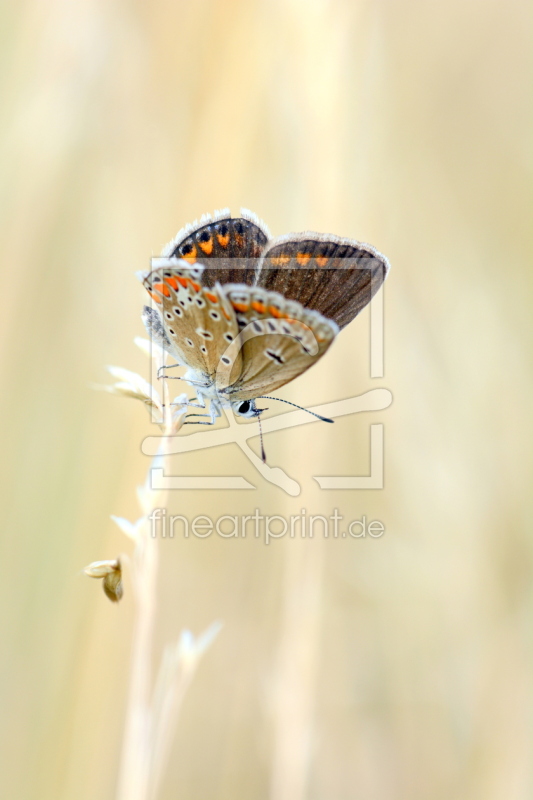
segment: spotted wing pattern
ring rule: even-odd
[[[368,304],[387,276],[389,264],[386,258],[373,247],[355,240],[309,232],[287,235],[272,239],[265,224],[252,212],[242,208],[240,217],[232,218],[228,208],[211,215],[206,215],[199,221],[185,227],[167,247],[162,255],[182,258],[192,264],[199,261],[206,265],[202,282],[207,286],[237,282],[276,291],[333,320],[343,329]]]
[[[277,291],[287,298],[296,300],[306,307],[317,311],[343,328],[366,306],[385,280],[389,267],[387,259],[371,246],[357,241],[308,232],[279,237],[271,241],[264,251],[259,265],[257,284],[265,288]]]
[[[154,303],[153,308],[146,307],[144,314],[145,323],[153,337],[160,343],[182,364],[213,380],[221,357],[227,348],[238,334],[239,330],[234,310],[219,283],[212,287],[204,286],[202,280],[203,267],[197,264],[192,266],[183,261],[177,261],[173,264],[155,269],[146,276],[143,282]],[[241,358],[240,352],[235,360],[235,368],[240,370]]]
[[[214,286],[216,282],[223,283],[238,282],[253,285],[255,281],[259,259],[269,239],[268,229],[254,213],[241,208],[241,217],[231,218],[229,210],[225,209],[211,216],[206,215],[198,222],[183,229],[167,247],[163,255],[180,258],[192,264],[198,261],[205,264],[203,283],[207,286]]]
[[[270,239],[267,227],[251,212],[242,210],[239,218],[232,218],[227,209],[183,229],[163,252],[169,261],[144,277],[143,282],[153,300],[153,308],[145,308],[143,318],[151,336],[181,363],[201,374],[231,401],[249,400],[280,387],[305,371],[323,355],[339,331],[365,307],[382,284],[389,270],[388,260],[371,246],[351,240],[309,232]]]
[[[305,308],[298,302],[286,299],[281,294],[258,287],[230,284],[222,288],[235,312],[240,333],[224,355],[227,367],[221,364],[217,373],[217,390],[231,401],[249,400],[279,388],[307,370],[325,353],[339,331],[337,325],[316,312]],[[233,362],[240,351],[243,363],[236,369]]]

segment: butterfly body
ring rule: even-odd
[[[249,212],[241,212],[241,218],[231,218],[226,210],[186,228],[169,244],[151,272],[141,278],[154,303],[144,308],[143,320],[152,338],[188,369],[183,378],[195,387],[200,409],[210,402],[210,422],[220,415],[223,408],[231,408],[240,416],[257,416],[256,399],[280,387],[308,369],[325,353],[338,333],[369,301],[388,273],[388,261],[372,247],[351,240],[311,233],[291,235],[272,240],[265,225]]]

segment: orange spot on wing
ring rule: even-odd
[[[210,292],[205,291],[204,293],[207,298],[210,302],[214,304],[218,303],[218,296]]]
[[[225,235],[217,234],[217,240],[220,246],[225,249],[228,246],[230,238],[229,233]]]
[[[176,277],[166,277],[165,280],[166,283],[176,290],[178,289],[178,283]]]
[[[297,263],[301,265],[301,266],[305,266],[307,264],[311,257],[311,253],[298,252],[296,256]]]
[[[275,267],[276,266],[281,266],[279,267],[286,265],[290,260],[290,256],[286,255],[280,255],[278,256],[274,256],[271,260]]]
[[[163,303],[162,302],[161,298],[155,293],[148,290],[149,295],[151,296],[153,300],[159,304]]]
[[[265,304],[259,301],[255,301],[251,303],[251,305],[252,309],[262,314],[265,312]]]
[[[209,240],[205,241],[201,241],[200,240],[199,245],[204,254],[209,255],[212,253],[213,249],[213,237],[210,237]]]
[[[156,284],[154,283],[152,288],[158,291],[162,294],[167,297],[170,297],[170,292],[168,286],[167,286],[163,283],[158,283]]]
[[[195,263],[197,254],[197,248],[193,245],[191,251],[186,254],[182,254],[182,258],[192,264]]]
[[[235,302],[231,301],[231,304],[236,311],[245,313],[244,312],[248,311],[249,307],[249,304]]]
[[[282,317],[282,313],[281,313],[280,309],[274,306],[270,306],[269,309],[271,316],[278,319]]]
[[[243,248],[244,246],[244,238],[243,236],[236,233],[235,234],[235,240],[239,248]]]
[[[189,279],[183,276],[177,276],[177,280],[182,287],[186,288],[188,284]]]
[[[201,285],[194,281],[190,280],[191,285],[196,292],[200,292],[201,288]]]
[[[327,264],[329,260],[329,256],[316,256],[315,260],[319,267],[323,267]]]
[[[222,307],[222,310],[224,317],[228,320],[232,319],[230,315],[224,307]]]

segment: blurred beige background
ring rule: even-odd
[[[4,296],[1,319],[2,435],[2,616],[0,793],[3,798],[54,800],[113,798],[126,698],[133,606],[130,590],[118,608],[80,570],[91,560],[113,557],[130,547],[108,516],[137,517],[135,490],[149,465],[139,443],[154,430],[140,404],[92,391],[89,384],[107,382],[106,363],[146,372],[146,361],[131,341],[141,329],[142,292],[134,277],[183,224],[219,207],[252,208],[276,234],[314,228],[371,242],[389,257],[393,268],[385,290],[385,377],[371,380],[368,369],[368,310],[344,331],[324,360],[278,395],[309,406],[386,386],[395,396],[389,410],[347,417],[330,426],[316,424],[268,436],[267,458],[302,483],[302,495],[293,499],[261,479],[235,445],[175,459],[175,474],[242,474],[259,488],[254,492],[173,492],[171,511],[188,515],[323,513],[382,520],[386,530],[382,539],[297,540],[169,539],[162,546],[158,649],[187,626],[197,633],[219,618],[225,627],[203,662],[186,699],[161,797],[293,800],[524,800],[531,796],[531,544],[527,537],[531,384],[528,357],[530,240],[526,235],[531,157],[530,12],[525,2],[378,2],[374,0],[247,0],[135,3],[120,0],[32,1],[2,6],[1,244]],[[312,475],[368,473],[370,422],[385,425],[385,490],[320,492]]]

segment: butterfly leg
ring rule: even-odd
[[[212,409],[210,414],[197,414],[195,413],[186,415],[186,420],[183,424],[205,424],[210,425],[214,423],[214,419]],[[205,401],[200,392],[196,398],[198,401],[197,403],[190,401],[187,402],[187,407],[191,407],[201,409],[205,409],[206,407]],[[209,422],[186,422],[191,417],[209,417]]]
[[[212,405],[209,414],[187,414],[184,424],[191,424],[214,425],[216,418],[219,414],[218,415]],[[190,422],[188,421],[190,417],[209,417],[209,421],[198,421]],[[196,407],[202,407],[195,404],[187,404]]]
[[[198,414],[194,413],[188,415],[184,424],[192,424],[213,425],[215,422],[217,417],[221,416],[219,405],[211,400],[210,405],[210,414]],[[206,409],[205,400],[199,392],[198,398],[199,402],[198,404],[189,402],[187,405],[192,407]],[[203,422],[199,421],[191,422],[187,422],[188,417],[209,417],[209,421]]]
[[[169,377],[165,375],[163,371],[169,369],[177,367],[182,366],[181,364],[177,363],[173,364],[160,366],[157,372],[157,377],[158,379],[167,377]]]
[[[206,409],[206,407],[205,400],[201,394],[200,394],[195,398],[199,401],[196,403],[189,400],[187,403],[187,407],[192,407],[202,409]],[[200,415],[203,416],[211,416],[209,415]]]

